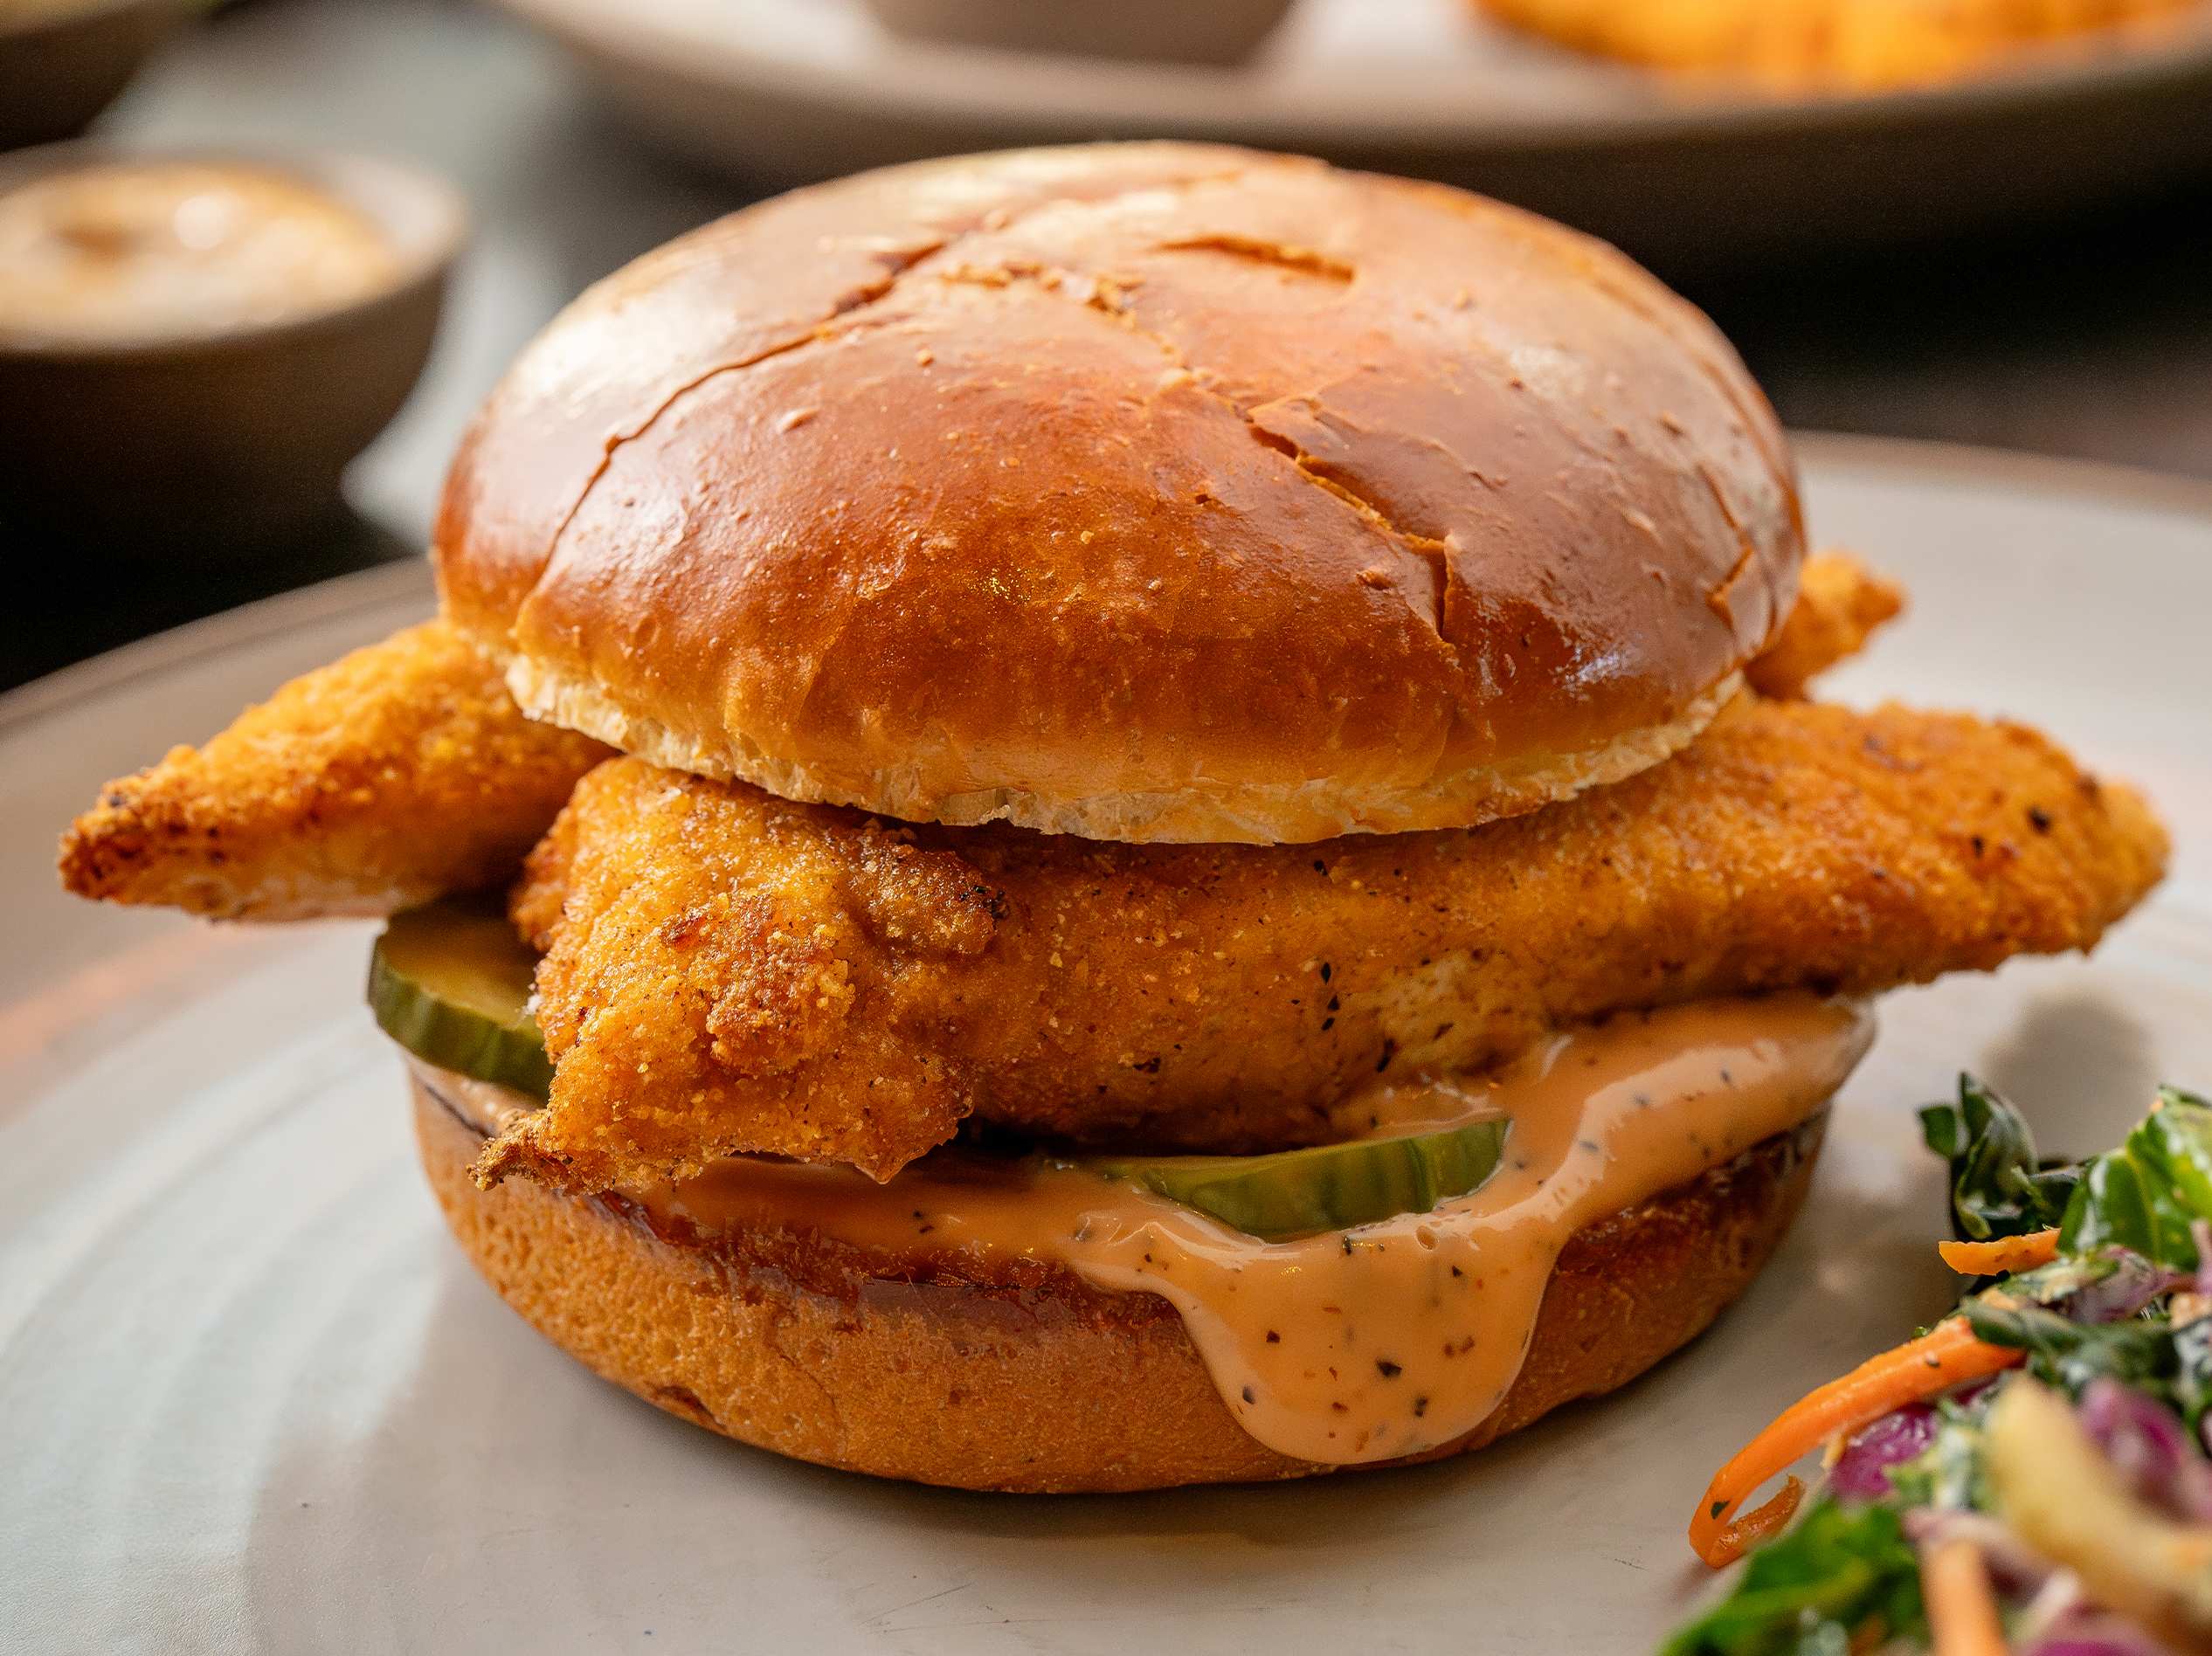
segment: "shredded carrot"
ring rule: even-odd
[[[1932,1656],[2008,1656],[2008,1649],[1992,1587],[1980,1549],[1972,1541],[1960,1537],[1939,1544],[1923,1556],[1921,1574],[1924,1601],[1932,1636]]]
[[[1805,1488],[1804,1481],[1794,1474],[1788,1477],[1782,1490],[1763,1505],[1728,1523],[1720,1532],[1707,1559],[1717,1566],[1732,1562],[1787,1527],[1801,1501]]]
[[[1987,1344],[1974,1337],[1965,1317],[1955,1317],[1940,1323],[1929,1334],[1872,1359],[1849,1374],[1814,1391],[1777,1418],[1715,1475],[1690,1524],[1689,1533],[1693,1550],[1717,1569],[1735,1556],[1724,1549],[1725,1528],[1742,1501],[1766,1480],[1833,1437],[1856,1432],[1909,1402],[1920,1400],[1967,1381],[2020,1364],[2026,1356],[2022,1350]]]
[[[1938,1244],[1942,1260],[1953,1271],[1968,1276],[1992,1276],[2033,1270],[2050,1263],[2056,1258],[2059,1231],[2056,1227],[2041,1232],[1978,1243],[1947,1241]]]

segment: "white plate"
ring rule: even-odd
[[[1232,69],[1009,52],[902,40],[879,28],[859,0],[498,0],[504,8],[555,34],[588,64],[634,122],[691,155],[758,181],[815,179],[915,156],[1106,137],[1206,137],[1447,180],[1511,199],[1615,239],[1644,258],[1684,259],[1961,224],[2085,202],[2189,174],[2212,155],[2204,100],[2212,88],[2212,5],[2148,28],[2076,38],[2011,52],[1982,74],[1947,87],[1871,95],[1781,96],[1738,78],[1659,73],[1575,53],[1483,20],[1464,0],[1303,0],[1250,65]]]
[[[153,641],[0,700],[0,887],[10,924],[0,984],[0,1646],[10,1652],[693,1650],[825,1653],[1645,1652],[1703,1581],[1682,1529],[1711,1468],[1794,1395],[1938,1314],[1950,1287],[1928,1244],[1942,1226],[1941,1177],[1918,1147],[1911,1111],[1972,1064],[2030,1104],[2054,1149],[2099,1149],[2139,1108],[2153,1075],[2212,1087],[2212,755],[2199,665],[2212,605],[2212,492],[2043,463],[1822,440],[1808,445],[1811,511],[1821,535],[1850,541],[1911,583],[1915,612],[1837,687],[2021,714],[2157,793],[2182,846],[2176,878],[2091,962],[2034,963],[1893,997],[1882,1044],[1845,1094],[1811,1206],[1776,1265],[1707,1337],[1612,1400],[1576,1407],[1465,1461],[1290,1486],[1101,1498],[986,1498],[894,1485],[791,1463],[709,1437],[594,1379],[511,1316],[450,1245],[412,1163],[397,1065],[358,1004],[366,926],[219,930],[70,903],[48,887],[52,831],[108,776],[218,726],[249,695],[428,609],[421,570],[380,570]]]

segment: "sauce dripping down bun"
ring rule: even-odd
[[[1766,1260],[1801,1202],[1830,1095],[1867,1048],[1874,1025],[1862,1008],[1796,995],[1691,1004],[1562,1035],[1478,1091],[1440,1090],[1450,1111],[1502,1112],[1512,1120],[1499,1171],[1474,1194],[1380,1223],[1270,1245],[1095,1170],[992,1163],[962,1152],[923,1160],[881,1185],[847,1169],[736,1156],[680,1183],[569,1197],[518,1181],[482,1191],[465,1176],[482,1139],[536,1101],[414,1062],[419,1135],[434,1185],[463,1247],[522,1314],[606,1377],[714,1430],[823,1464],[925,1481],[1020,1491],[1119,1490],[1397,1463],[1476,1446],[1572,1397],[1608,1391],[1701,1329]]]

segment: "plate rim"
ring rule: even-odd
[[[862,107],[875,119],[959,121],[1021,131],[1050,118],[1021,102],[978,103],[923,71],[934,63],[957,72],[964,86],[992,65],[1049,66],[1063,93],[1090,80],[1089,99],[1057,108],[1059,121],[1102,119],[1116,86],[1192,89],[1182,113],[1140,112],[1161,135],[1207,134],[1248,143],[1393,144],[1415,148],[1503,152],[1546,146],[1591,150],[1649,141],[1870,128],[1957,120],[2212,77],[2212,14],[2173,22],[2174,38],[2063,62],[2031,54],[2008,71],[1933,86],[1788,97],[1730,82],[1598,60],[1569,70],[1621,79],[1624,97],[1615,108],[1472,110],[1440,118],[1420,111],[1365,110],[1350,115],[1320,105],[1232,107],[1200,96],[1234,84],[1236,69],[1089,59],[897,40],[881,70],[830,67],[750,45],[736,26],[683,28],[667,15],[626,13],[621,0],[492,0],[499,10],[616,60],[698,80],[702,51],[712,54],[721,72],[709,75],[732,93],[757,93],[827,110]]]
[[[2212,480],[2138,465],[1956,442],[1808,428],[1790,428],[1787,436],[1801,465],[1808,459],[1822,467],[1976,480],[2043,494],[2088,498],[2119,505],[2153,507],[2212,520]]]
[[[435,593],[434,580],[427,557],[413,557],[351,571],[254,601],[133,640],[0,693],[0,735],[13,735],[30,724],[150,674],[360,611]]]

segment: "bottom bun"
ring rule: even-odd
[[[468,1177],[483,1137],[417,1078],[418,1135],[427,1173],[455,1236],[483,1275],[528,1322],[607,1379],[708,1429],[808,1462],[924,1483],[1017,1493],[1125,1492],[1198,1483],[1265,1480],[1344,1469],[1279,1455],[1246,1435],[1220,1399],[1174,1307],[1155,1295],[1097,1290],[1064,1267],[1020,1261],[1003,1282],[977,1282],[974,1262],[947,1256],[941,1280],[873,1274],[840,1246],[788,1232],[679,1233],[620,1196],[570,1197],[519,1179],[481,1190]],[[1476,1449],[1567,1402],[1618,1388],[1704,1330],[1770,1259],[1803,1202],[1827,1121],[1824,1108],[1795,1129],[1767,1138],[1725,1165],[1576,1232],[1559,1258],[1521,1372],[1499,1409],[1469,1434],[1424,1454],[1369,1465],[1400,1466]]]

